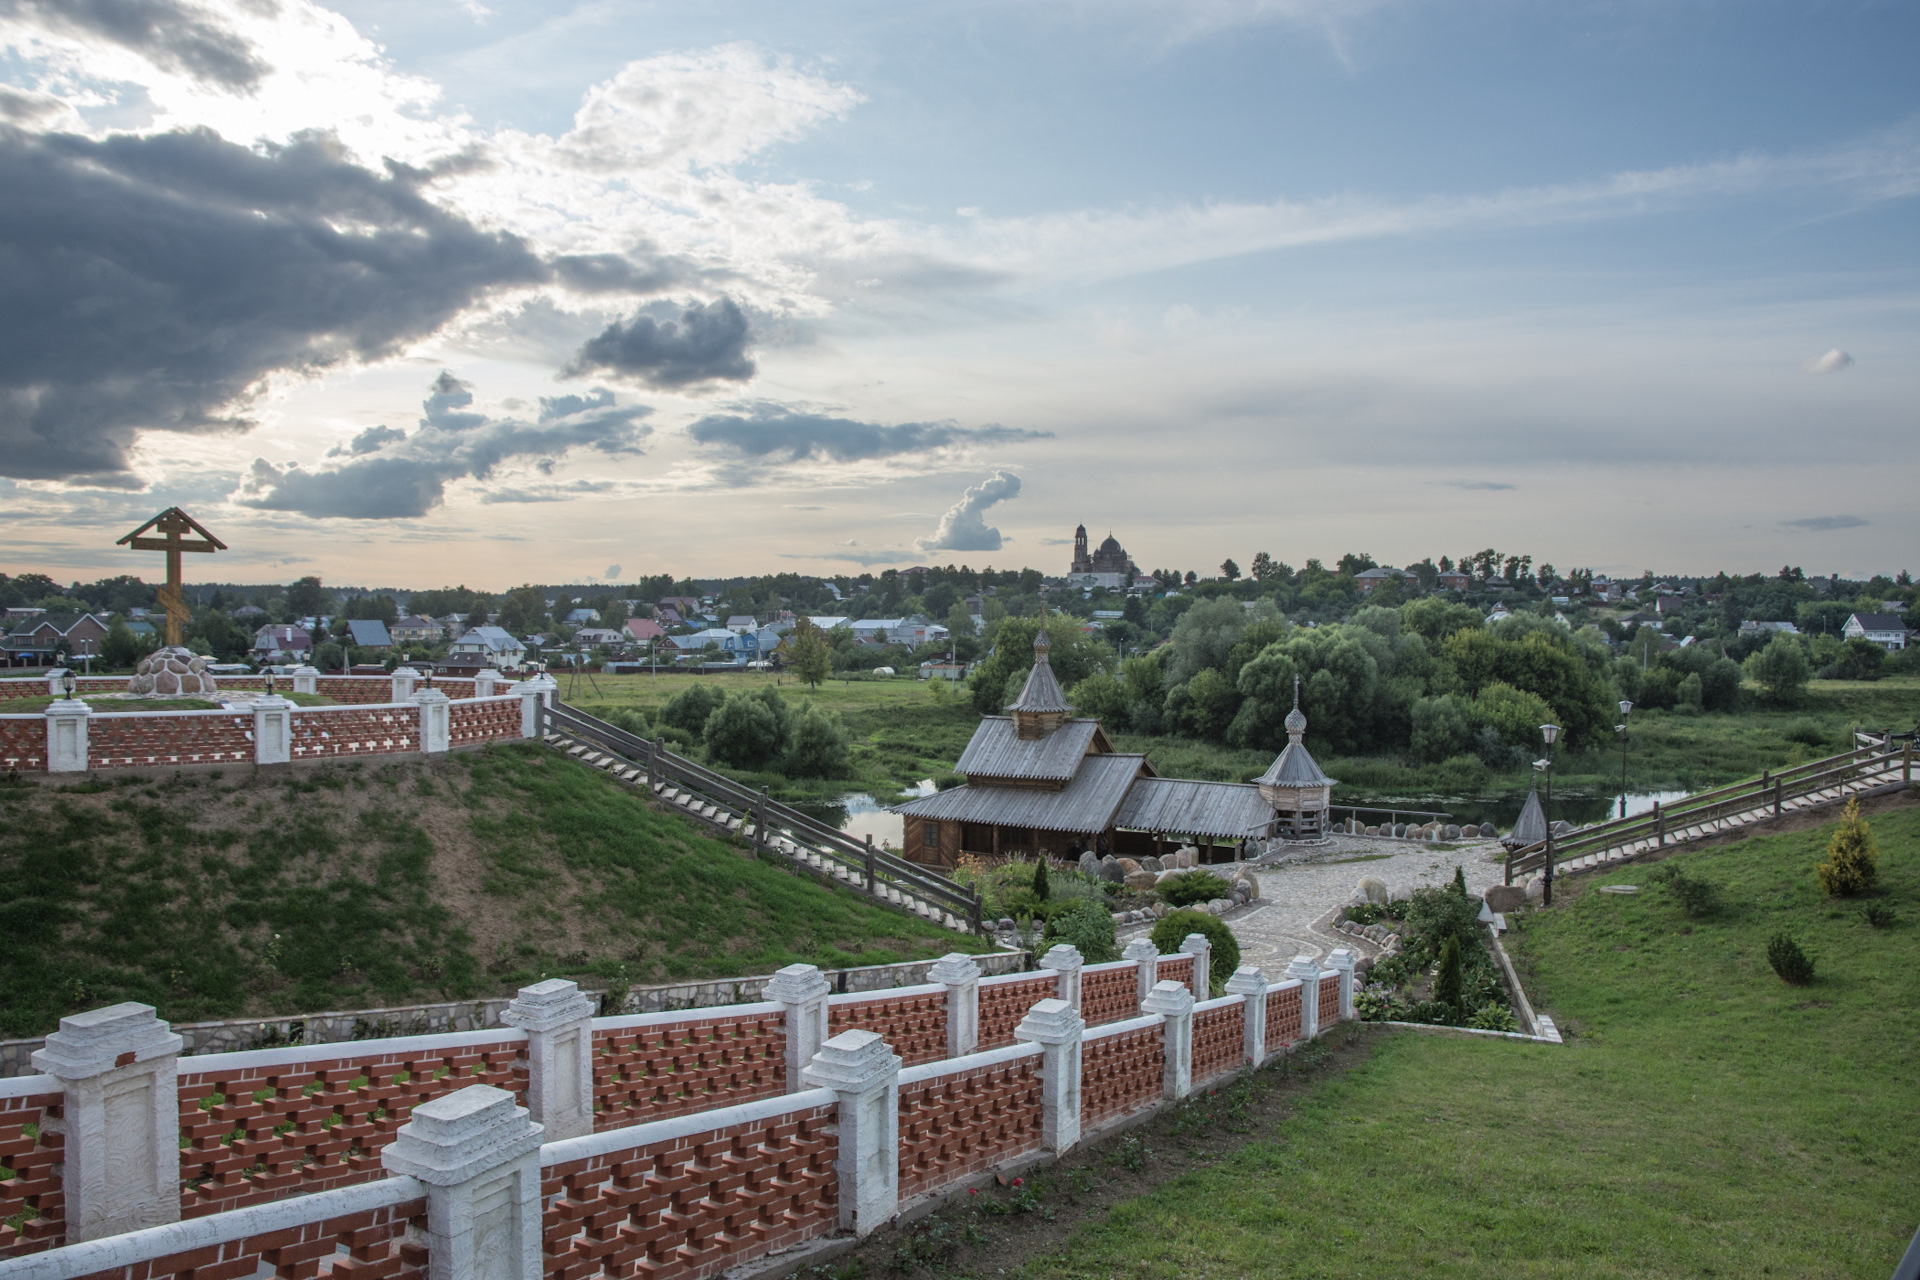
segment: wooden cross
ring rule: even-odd
[[[181,552],[211,553],[228,548],[178,507],[170,507],[118,541],[115,545],[129,545],[136,550],[159,550],[167,553],[167,583],[156,593],[166,612],[166,645],[172,648],[183,644],[184,628],[191,614],[182,597]],[[185,540],[182,535],[190,532],[200,535],[201,540]],[[150,530],[156,530],[165,536],[142,536]]]

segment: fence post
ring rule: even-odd
[[[865,890],[871,895],[875,892],[876,882],[876,860],[872,834],[868,833],[865,838],[864,859]]]
[[[1657,847],[1664,847],[1666,840],[1666,815],[1657,800],[1653,805],[1656,824],[1657,842]]]
[[[534,739],[542,736],[540,690],[533,680],[521,681],[517,687],[521,702],[521,738],[526,739]]]
[[[253,734],[256,765],[285,764],[291,760],[291,723],[293,704],[287,700],[274,695],[267,695],[253,701]]]
[[[1079,1011],[1062,999],[1046,999],[1033,1004],[1014,1031],[1015,1040],[1043,1045],[1042,1088],[1042,1145],[1056,1154],[1064,1153],[1077,1143],[1081,1131],[1082,1041],[1085,1025]]]
[[[1773,814],[1778,817],[1782,812],[1783,802],[1782,781],[1776,777],[1773,782]]]
[[[528,1112],[545,1130],[545,1142],[588,1135],[594,1131],[592,1000],[571,980],[551,979],[521,988],[500,1019],[527,1032]]]
[[[1180,952],[1193,955],[1192,983],[1191,990],[1196,1000],[1210,999],[1210,959],[1211,945],[1204,934],[1193,933],[1186,936],[1179,948]]]
[[[49,695],[55,698],[61,698],[64,693],[64,678],[70,673],[68,669],[63,667],[56,667],[46,672],[47,690]]]
[[[1300,980],[1301,1041],[1309,1041],[1316,1037],[1319,1030],[1318,1005],[1320,966],[1316,957],[1304,954],[1295,956],[1286,969],[1286,977]]]
[[[1158,949],[1148,938],[1142,937],[1131,941],[1122,952],[1122,958],[1133,961],[1137,968],[1137,1007],[1144,1007],[1144,1002],[1158,981],[1157,974],[1159,956]]]
[[[76,699],[60,698],[49,705],[45,712],[47,728],[47,768],[50,773],[73,772],[86,772],[89,766],[88,751],[88,727],[91,710],[86,702]]]
[[[317,693],[317,680],[321,673],[314,667],[304,664],[294,668],[292,673],[294,693],[313,695]]]
[[[1247,1060],[1257,1069],[1266,1059],[1265,1020],[1268,984],[1262,971],[1255,965],[1246,965],[1239,968],[1225,983],[1225,990],[1229,993],[1243,996],[1244,1053]]]
[[[978,992],[981,970],[978,964],[964,953],[949,953],[938,960],[929,970],[929,981],[945,984],[947,991],[947,1054],[949,1058],[975,1053],[978,1043]]]
[[[402,703],[412,700],[419,678],[419,672],[409,666],[402,666],[395,669],[391,674],[392,689],[391,702]]]
[[[1177,982],[1170,980],[1156,984],[1143,1003],[1143,1012],[1163,1016],[1164,1096],[1169,1102],[1184,1097],[1191,1089],[1191,1068],[1192,1010],[1195,1002],[1191,992]]]
[[[416,693],[412,700],[419,708],[419,747],[422,752],[431,755],[444,755],[450,748],[450,700],[444,692],[436,688],[427,688]]]
[[[1056,997],[1065,1002],[1077,1015],[1081,1009],[1081,974],[1083,959],[1077,948],[1065,943],[1053,946],[1039,962],[1041,968],[1054,970],[1056,974]]]
[[[1329,952],[1326,961],[1327,967],[1336,970],[1340,974],[1337,1018],[1351,1021],[1355,1017],[1353,1003],[1357,955],[1352,949],[1340,948]]]
[[[803,1072],[806,1086],[833,1090],[837,1096],[839,1206],[840,1226],[864,1237],[895,1216],[898,1208],[898,1074],[902,1063],[877,1033],[857,1029],[844,1032],[823,1043]]]
[[[539,1151],[544,1129],[529,1119],[527,1110],[516,1105],[513,1094],[487,1085],[472,1085],[417,1106],[380,1155],[384,1169],[427,1183],[428,1254],[426,1274],[430,1280],[460,1280],[481,1275],[493,1280],[539,1280],[542,1274],[542,1213]]]
[[[763,847],[768,844],[767,825],[768,787],[762,784],[754,811],[754,836],[756,843]]]
[[[59,1027],[31,1057],[33,1068],[56,1078],[62,1087],[63,1183],[67,1243],[72,1244],[175,1222],[180,1218],[178,1055],[184,1041],[145,1004],[127,1002],[63,1018]]]
[[[476,670],[474,686],[475,697],[492,697],[496,692],[496,685],[499,679],[499,674],[496,669],[489,667],[484,667]]]
[[[786,1092],[801,1092],[803,1073],[826,1039],[829,1022],[828,996],[832,987],[815,965],[793,964],[776,971],[767,984],[766,997],[783,1005],[785,1036]]]

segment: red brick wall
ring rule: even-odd
[[[315,683],[315,693],[342,704],[380,704],[393,702],[393,687],[391,678],[386,676],[336,676],[320,676]]]
[[[781,1094],[786,1090],[784,1015],[774,1012],[751,1017],[725,1014],[627,1030],[595,1031],[593,1065],[596,1130],[614,1129]]]
[[[1182,953],[1175,957],[1161,956],[1156,972],[1156,981],[1176,981],[1191,989],[1194,971],[1194,957],[1190,954]],[[1207,993],[1196,993],[1196,999],[1207,999]]]
[[[410,1223],[425,1232],[427,1209],[424,1198],[163,1256],[97,1274],[88,1280],[236,1280],[267,1272],[281,1277],[314,1277],[323,1258],[331,1263],[333,1277],[378,1277],[382,1280],[425,1280],[427,1247],[406,1240]]]
[[[12,678],[0,679],[0,701],[41,697],[48,696],[48,684],[45,676],[28,678]],[[124,688],[124,680],[120,687]]]
[[[40,772],[46,770],[47,724],[45,717],[38,715],[0,717],[0,770],[11,768],[24,772]]]
[[[62,1155],[62,1135],[45,1132],[47,1120],[60,1117],[64,1096],[58,1093],[0,1098],[0,1165],[12,1170],[11,1176],[0,1183],[0,1259],[56,1247],[64,1241],[63,1183],[53,1170]],[[16,1227],[8,1225],[16,1216],[30,1212],[36,1215]],[[28,1128],[38,1129],[37,1136],[28,1136]]]
[[[1230,1006],[1197,1012],[1193,1017],[1191,1073],[1192,1082],[1197,1086],[1237,1071],[1245,1060],[1244,1000],[1237,1000]]]
[[[857,1028],[879,1034],[908,1067],[947,1057],[947,1023],[946,994],[944,990],[901,997],[894,993],[878,993],[869,997],[829,1005],[829,1036]]]
[[[1287,986],[1271,989],[1268,994],[1265,1033],[1265,1044],[1268,1053],[1301,1040],[1302,1012],[1299,986]]]
[[[449,740],[452,747],[497,740],[518,740],[521,736],[521,699],[517,696],[453,702],[449,710]]]
[[[527,1079],[521,1044],[509,1040],[497,1048],[483,1045],[410,1053],[372,1053],[362,1058],[327,1059],[322,1063],[181,1074],[179,1085],[181,1128],[188,1145],[181,1150],[182,1217],[197,1217],[297,1193],[322,1190],[384,1177],[379,1154],[417,1105],[471,1084],[489,1084],[525,1096]]]
[[[1320,978],[1317,1014],[1317,1021],[1319,1028],[1324,1029],[1339,1021],[1339,977],[1324,977]]]
[[[1107,1120],[1123,1116],[1164,1097],[1164,1030],[1158,1025],[1084,1041],[1082,1052],[1082,1126],[1089,1129]]]
[[[902,1201],[993,1169],[1022,1154],[1039,1149],[1041,1141],[1041,1055],[1035,1054],[1013,1062],[972,1068],[901,1088],[899,1120],[899,1196]]]
[[[983,1051],[1012,1043],[1014,1030],[1031,1006],[1041,1000],[1057,996],[1058,978],[1052,970],[1037,975],[1007,982],[981,981],[978,988],[978,1049]]]
[[[98,714],[90,718],[88,728],[88,764],[93,768],[224,763],[251,763],[254,759],[253,716],[221,711],[150,714],[130,713]]]
[[[704,1280],[726,1268],[831,1232],[837,1228],[835,1105],[830,1104],[558,1165],[543,1170],[545,1275],[551,1280],[583,1280],[604,1276],[644,1276],[654,1280]]]
[[[1081,983],[1082,1017],[1089,1026],[1138,1017],[1138,966],[1128,962],[1111,968],[1083,969]]]
[[[297,710],[292,716],[292,760],[419,751],[418,736],[419,721],[417,708],[409,705],[365,708],[312,708]]]

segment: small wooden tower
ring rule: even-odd
[[[1547,840],[1548,826],[1536,787],[1530,789],[1529,795],[1512,829],[1506,836],[1501,838],[1500,843],[1512,853],[1544,844]]]
[[[1015,724],[1017,738],[1030,740],[1042,738],[1056,730],[1072,715],[1073,709],[1067,702],[1049,661],[1050,643],[1043,616],[1040,629],[1033,642],[1035,660],[1019,698],[1007,708]]]
[[[1275,833],[1294,840],[1322,838],[1328,831],[1331,790],[1337,783],[1323,773],[1303,743],[1308,720],[1298,706],[1299,679],[1296,675],[1294,683],[1294,706],[1284,722],[1290,742],[1266,773],[1256,780],[1262,795],[1275,811]]]

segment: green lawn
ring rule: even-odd
[[[1556,910],[1531,918],[1511,940],[1535,997],[1572,1035],[1563,1048],[1410,1032],[1385,1035],[1363,1062],[1308,1089],[1293,1112],[1200,1169],[1183,1174],[1031,1254],[1015,1273],[1030,1277],[1444,1276],[1479,1277],[1889,1276],[1920,1217],[1920,808],[1905,807],[1875,819],[1885,899],[1900,913],[1896,927],[1870,929],[1857,902],[1829,903],[1812,875],[1832,828],[1760,838],[1681,855],[1679,865],[1720,885],[1726,905],[1718,915],[1689,923],[1663,888],[1625,897],[1592,892],[1599,882],[1649,883],[1643,867],[1582,881]],[[1781,984],[1764,959],[1769,936],[1790,931],[1817,961],[1816,981],[1802,989]],[[1042,1194],[1056,1195],[1073,1174],[1052,1175]]]

